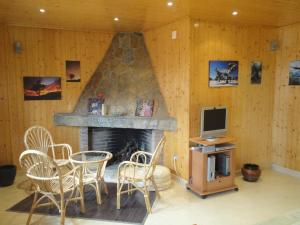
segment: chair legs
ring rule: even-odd
[[[108,195],[108,190],[107,185],[104,180],[100,182],[103,182],[103,185],[105,193]]]
[[[120,209],[120,197],[121,193],[120,184],[120,180],[118,180],[117,183],[117,209]]]
[[[151,207],[149,199],[149,192],[147,188],[147,184],[146,182],[148,181],[144,181],[144,190],[143,188],[144,194],[143,192],[145,201],[147,212],[150,213],[151,213]]]
[[[149,193],[146,181],[144,183],[144,187],[137,190],[141,191],[144,196],[146,208],[148,213],[151,213],[151,206],[149,198]],[[121,185],[120,180],[118,180],[117,185],[117,209],[120,209],[120,205],[123,183]],[[133,184],[129,182],[128,184],[127,191],[128,195],[130,195],[132,194],[132,190],[134,186]],[[126,191],[125,192],[126,194]]]
[[[84,189],[83,185],[79,185],[79,188],[77,189],[79,193],[80,199],[80,211],[81,213],[85,213],[85,209],[84,194]]]
[[[61,216],[60,214],[60,225],[64,225],[65,217],[65,212],[66,208],[65,204],[64,195],[61,195],[61,199],[60,212]]]
[[[34,197],[33,201],[29,214],[26,224],[27,225],[31,224],[30,223],[30,219],[31,221],[32,216],[35,206],[37,199],[38,193],[36,192],[35,191],[34,196]]]
[[[96,181],[95,183],[96,187],[96,191],[95,189],[96,193],[97,204],[99,204],[100,206],[101,202],[101,190],[100,192],[101,188],[101,185],[100,187],[101,183],[100,184],[99,186],[99,182]]]

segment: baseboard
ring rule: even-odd
[[[180,185],[185,186],[186,186],[187,182],[188,184],[187,180],[184,179],[172,173],[172,178],[177,181]]]
[[[285,174],[295,177],[300,179],[300,172],[298,171],[293,170],[288,168],[283,167],[277,164],[272,164],[271,167],[272,170]]]

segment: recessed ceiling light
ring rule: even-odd
[[[167,6],[172,7],[173,6],[173,2],[172,1],[168,1],[167,4]]]
[[[46,10],[42,8],[38,10],[41,12],[39,13],[45,13],[46,11]]]
[[[238,11],[233,11],[232,14],[233,16],[237,16],[238,15]]]
[[[115,16],[114,21],[119,21],[119,19],[120,18],[116,17]]]

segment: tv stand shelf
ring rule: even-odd
[[[207,140],[200,137],[196,137],[190,138],[190,140],[193,144],[194,143],[206,146],[216,145],[221,144],[234,142],[235,139],[233,137],[227,136],[222,136],[224,137],[219,137],[214,141],[207,141]]]
[[[190,189],[194,192],[198,194],[204,199],[208,195],[225,191],[234,190],[238,191],[238,187],[234,183],[235,174],[235,170],[234,145],[232,148],[224,150],[216,151],[209,152],[205,153],[198,150],[194,150],[190,149],[189,154],[189,163],[190,161],[189,170],[189,181],[187,185],[187,189]],[[218,173],[213,181],[207,181],[208,157],[212,155],[216,155],[219,154],[225,154],[229,156],[229,168],[230,173],[226,176],[218,175]],[[213,142],[201,139],[200,137],[196,137],[190,138],[190,142],[200,145],[204,146],[208,146],[224,144],[230,144],[234,142],[234,138],[226,136],[227,137],[221,137],[214,141]]]

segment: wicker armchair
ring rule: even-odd
[[[125,193],[131,194],[133,190],[138,190],[144,195],[147,212],[151,214],[151,207],[149,199],[149,188],[152,182],[155,189],[157,195],[159,198],[159,193],[157,187],[153,178],[153,173],[155,169],[157,162],[158,164],[159,157],[164,147],[165,141],[164,136],[160,141],[155,150],[153,154],[147,152],[141,151],[136,152],[131,156],[130,161],[125,161],[120,164],[118,170],[117,196],[117,209],[121,209],[120,208],[121,195]],[[124,184],[129,184],[127,189],[123,190]]]
[[[60,224],[64,225],[66,206],[71,201],[80,201],[81,205],[81,212],[85,211],[84,201],[83,197],[82,178],[81,167],[76,167],[63,175],[60,168],[49,156],[44,153],[40,151],[34,150],[25,150],[20,156],[19,160],[21,167],[26,169],[26,175],[33,183],[35,187],[34,197],[30,212],[26,224],[29,225],[34,209],[40,207],[54,204],[58,209],[61,215]],[[48,199],[48,202],[42,202],[43,199]]]
[[[66,144],[54,144],[52,136],[49,131],[45,128],[40,126],[33,126],[26,130],[24,137],[24,142],[26,149],[31,149],[38,150],[47,154],[48,154],[49,149],[51,150],[50,154],[51,156],[58,165],[59,166],[63,166],[68,164],[69,162],[69,157],[72,153],[72,149],[70,145]]]

